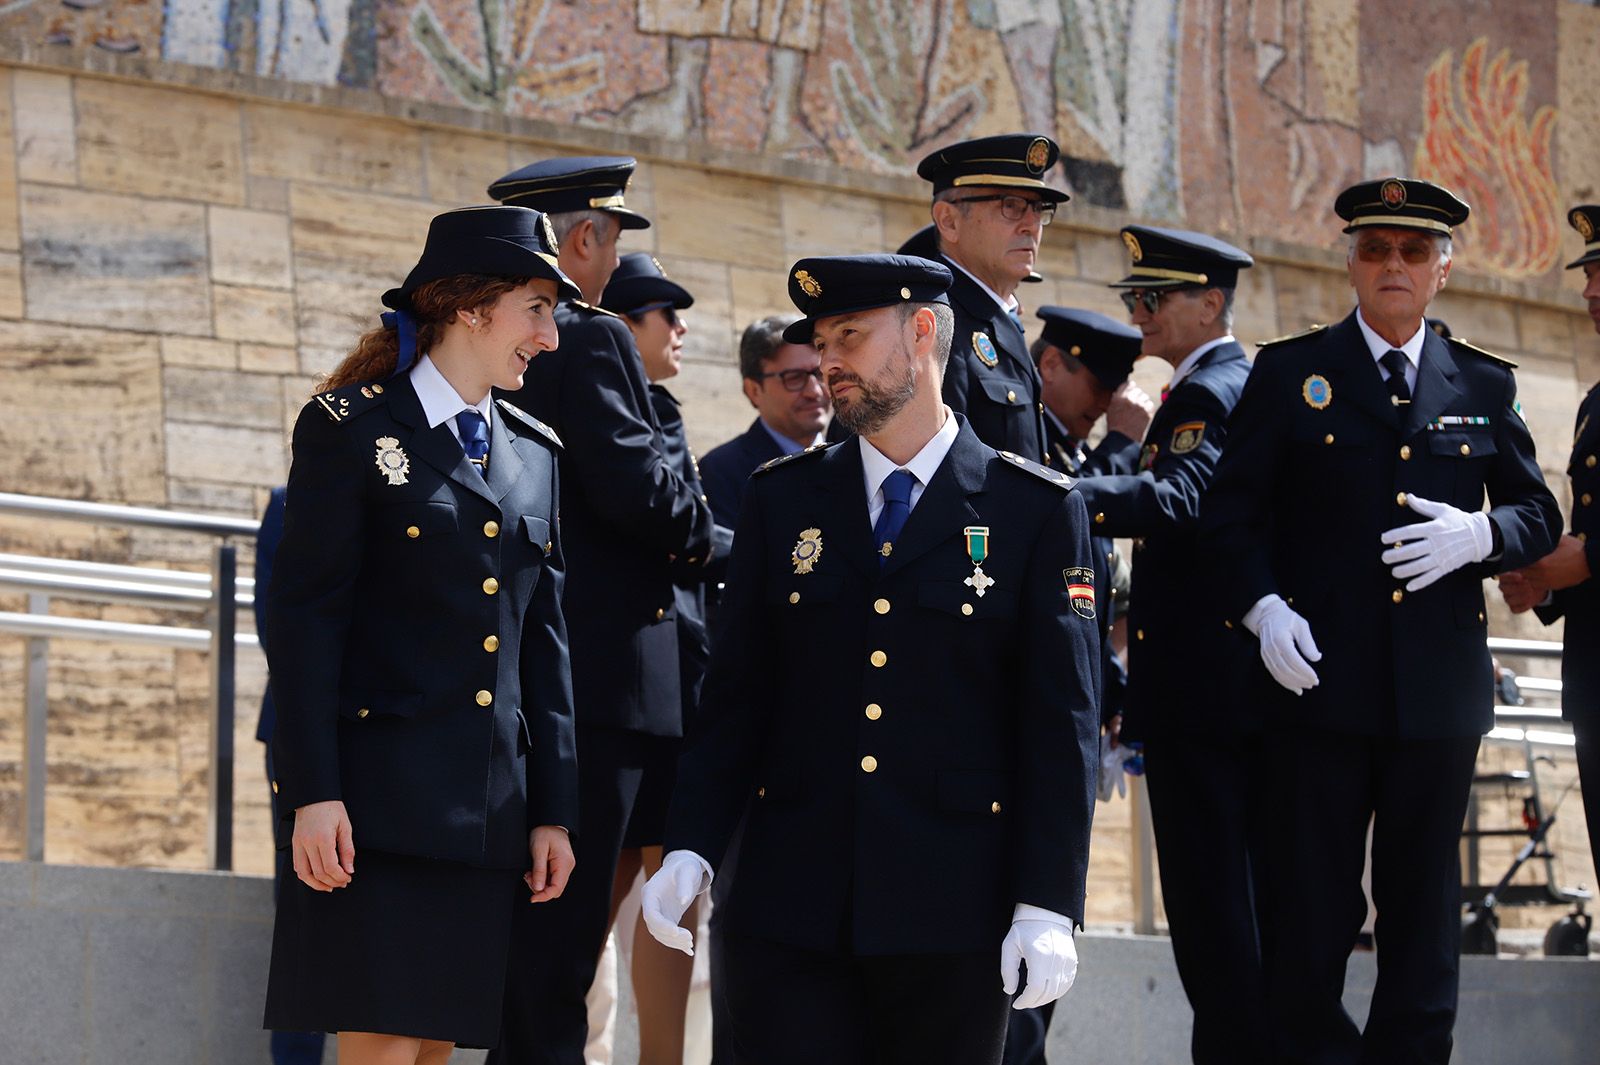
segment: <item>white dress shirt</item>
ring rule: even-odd
[[[1388,381],[1388,372],[1381,364],[1382,358],[1391,350],[1401,350],[1407,361],[1405,373],[1408,390],[1414,395],[1423,344],[1427,330],[1426,321],[1422,322],[1413,336],[1397,349],[1371,329],[1358,309],[1356,317],[1358,325],[1384,380]]]
[[[1166,387],[1165,391],[1169,393],[1186,377],[1193,371],[1201,358],[1208,352],[1221,345],[1236,342],[1233,334],[1228,334],[1221,337],[1208,341],[1197,348],[1184,358],[1175,368],[1171,379]]]
[[[409,372],[409,379],[417,394],[430,428],[446,424],[459,443],[461,439],[455,416],[463,411],[475,410],[484,417],[486,428],[492,427],[492,392],[485,395],[477,405],[465,401],[439,370],[428,355],[422,354]]]
[[[874,528],[885,506],[883,483],[890,474],[901,468],[908,470],[914,478],[909,501],[909,509],[914,509],[927,485],[948,453],[958,434],[958,423],[947,405],[944,410],[944,421],[940,428],[915,456],[902,467],[885,456],[864,437],[858,437],[863,467],[865,492],[869,509],[869,522]]]

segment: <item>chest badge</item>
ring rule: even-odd
[[[1063,577],[1069,596],[1070,604],[1075,613],[1084,618],[1093,620],[1095,616],[1096,597],[1094,583],[1095,575],[1093,569],[1080,567],[1063,569]]]
[[[818,528],[808,528],[803,530],[791,554],[795,574],[807,574],[811,573],[823,550],[822,535]]]
[[[982,563],[987,560],[988,550],[989,526],[970,526],[963,529],[969,557],[973,564],[973,574],[964,580],[964,584],[973,588],[977,596],[983,597],[988,589],[997,583],[982,570]]]
[[[1332,388],[1327,379],[1317,374],[1313,374],[1305,379],[1302,388],[1302,396],[1307,405],[1316,410],[1323,410],[1330,405],[1332,397]]]
[[[389,485],[403,485],[408,483],[409,465],[409,458],[403,449],[399,448],[399,441],[395,438],[386,436],[378,438],[375,442],[376,449],[375,460],[378,469],[387,479]]]
[[[981,331],[975,331],[972,335],[972,343],[974,354],[986,367],[995,368],[998,364],[998,355],[992,341],[987,334]]]

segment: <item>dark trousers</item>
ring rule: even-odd
[[[627,824],[647,769],[655,768],[678,741],[618,730],[580,728],[576,731],[579,756],[579,827],[573,841],[577,867],[561,897],[548,903],[519,905],[512,929],[501,1042],[488,1056],[489,1065],[583,1065],[588,1032],[586,1000],[607,935],[614,876]]]
[[[325,1032],[273,1031],[269,1032],[269,1052],[273,1065],[320,1065],[323,1057]],[[275,848],[274,885],[274,902],[285,884],[293,884],[296,879],[292,862],[292,850],[289,837],[292,833],[292,820],[280,818],[276,794],[269,794]],[[266,747],[266,780],[275,780],[270,742]]]
[[[1586,722],[1573,722],[1576,743],[1575,756],[1580,778],[1584,812],[1591,846],[1591,855],[1596,866],[1597,876],[1596,883],[1600,883],[1600,726]],[[1590,790],[1596,795],[1592,800],[1587,797]]]
[[[1190,1052],[1196,1065],[1250,1065],[1268,1062],[1261,930],[1265,924],[1267,767],[1260,736],[1222,731],[1203,734],[1176,734],[1148,740],[1145,746],[1146,777],[1164,903],[1177,970],[1194,1013]]]
[[[1276,734],[1270,742],[1275,777],[1270,900],[1271,944],[1267,972],[1275,1060],[1283,1065],[1404,1065],[1449,1061],[1458,990],[1460,929],[1459,841],[1479,743],[1477,736],[1430,740],[1367,737],[1300,728]],[[1367,913],[1361,884],[1369,820],[1372,826],[1372,890],[1377,916],[1374,935],[1379,973],[1365,1030],[1360,1031],[1342,1004],[1347,960]]]
[[[1035,1008],[1010,1011],[1002,1061],[1002,1065],[1046,1065],[1047,1061],[1045,1053],[1047,1038],[1055,1006],[1055,1001]]]
[[[854,956],[835,951],[813,951],[725,933],[726,991],[737,1065],[999,1065],[1009,1005],[999,979],[999,949],[975,953],[875,956]]]

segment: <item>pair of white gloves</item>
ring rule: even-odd
[[[1390,529],[1381,535],[1381,543],[1397,545],[1383,552],[1380,559],[1391,567],[1396,580],[1406,580],[1405,590],[1414,592],[1428,586],[1462,566],[1486,559],[1493,549],[1493,537],[1487,513],[1466,511],[1409,494],[1405,503],[1430,521]],[[1259,638],[1261,659],[1273,678],[1282,686],[1298,695],[1320,683],[1311,665],[1322,658],[1305,619],[1275,593],[1258,600],[1242,619],[1245,627]]]
[[[1013,1003],[1015,1010],[1045,1005],[1063,996],[1072,986],[1078,966],[1071,919],[1029,904],[1016,905],[1012,925],[1002,943],[1000,968],[1003,990],[1008,996],[1017,990],[1021,962],[1027,962],[1027,985]],[[665,855],[661,868],[644,884],[641,901],[642,915],[651,935],[664,945],[693,956],[693,934],[678,924],[695,898],[709,887],[712,875],[708,862],[690,850],[674,850]]]

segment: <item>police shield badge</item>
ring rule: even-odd
[[[795,574],[810,574],[819,558],[823,548],[821,531],[815,527],[803,530],[791,554]]]
[[[995,368],[998,363],[998,356],[993,343],[986,333],[979,331],[975,331],[972,336],[973,352],[986,367]]]
[[[386,436],[378,438],[375,442],[376,451],[375,462],[378,469],[386,478],[389,485],[403,485],[408,483],[409,465],[409,458],[396,438]]]

